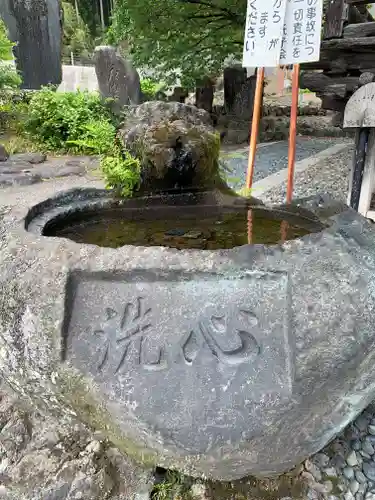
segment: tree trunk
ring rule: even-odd
[[[99,0],[100,10],[100,14],[102,30],[103,30],[104,32],[105,28],[104,11],[103,0]]]

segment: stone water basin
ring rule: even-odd
[[[45,410],[62,415],[73,412],[81,420],[106,434],[122,451],[147,466],[175,468],[192,475],[229,481],[246,475],[267,476],[282,473],[320,449],[370,402],[375,394],[373,370],[375,234],[370,223],[344,205],[321,197],[296,201],[292,206],[271,208],[216,191],[157,196],[120,201],[100,189],[73,190],[36,204],[29,211],[13,208],[0,219],[0,307],[0,373],[10,385]],[[251,212],[252,244],[247,244],[249,208]]]

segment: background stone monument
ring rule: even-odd
[[[42,85],[53,84],[57,85],[61,83],[62,77],[61,54],[61,12],[59,0],[0,0],[0,15],[3,19],[9,31],[9,36],[17,45],[14,49],[17,67],[22,77],[22,88],[29,89],[39,89]]]
[[[114,112],[120,112],[123,106],[140,104],[141,100],[141,95],[140,78],[136,69],[131,65],[129,61],[123,58],[117,51],[115,47],[107,46],[98,46],[95,50],[95,66],[100,92],[104,98],[108,98],[115,99],[112,108]]]

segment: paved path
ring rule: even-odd
[[[258,148],[255,162],[254,181],[258,181],[272,174],[274,174],[286,168],[288,160],[288,141],[279,141],[279,142],[260,144]],[[244,187],[248,161],[248,148],[242,148],[237,150],[232,149],[223,153],[223,159],[231,171],[228,174],[229,184],[234,188]],[[351,143],[351,140],[340,138],[328,138],[298,137],[296,148],[296,162],[300,162],[321,152],[332,146],[346,142]]]

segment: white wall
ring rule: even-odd
[[[75,91],[79,89],[81,90],[98,91],[98,83],[94,67],[86,66],[79,66],[63,65],[63,77],[62,82],[58,88],[58,91],[64,92]]]

